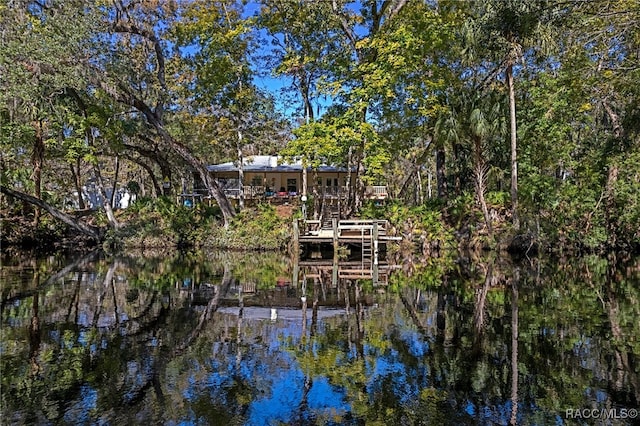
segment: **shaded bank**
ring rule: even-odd
[[[98,212],[79,212],[74,219],[79,223],[86,222],[86,229],[99,230],[101,237],[99,241],[87,234],[80,234],[62,223],[44,218],[36,225],[25,215],[12,215],[2,212],[2,248],[34,248],[45,251],[91,249],[98,245],[110,252],[123,252],[134,249],[170,251],[178,249],[195,250],[210,250],[221,248],[236,250],[288,250],[292,239],[292,220],[302,215],[299,206],[291,205],[275,206],[264,204],[243,210],[226,227],[222,225],[219,209],[200,204],[193,208],[177,205],[169,197],[156,200],[141,200],[128,208],[115,212],[121,227],[106,231],[106,219]],[[472,200],[463,196],[445,203],[435,200],[418,207],[409,207],[392,201],[381,207],[375,204],[365,205],[359,218],[388,220],[390,224],[388,235],[401,237],[400,250],[436,257],[448,252],[469,251],[507,251],[516,256],[535,256],[541,253],[572,253],[576,255],[626,252],[631,254],[640,252],[640,244],[633,233],[609,238],[596,245],[584,243],[584,237],[576,234],[569,238],[559,230],[553,232],[545,231],[537,220],[531,221],[528,215],[522,215],[523,231],[517,232],[511,226],[507,208],[489,199],[488,207],[493,221],[490,232],[483,219],[482,213]]]

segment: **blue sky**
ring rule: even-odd
[[[277,108],[286,116],[294,120],[297,118],[303,118],[303,109],[302,100],[295,90],[290,90],[287,96],[283,96],[284,89],[292,89],[293,83],[292,78],[285,76],[277,76],[273,74],[265,75],[263,71],[254,77],[254,82],[256,86],[270,93],[275,97]],[[271,41],[273,36],[269,34],[264,30],[260,30],[258,33],[259,38],[262,42],[261,47],[257,53],[258,56],[268,56],[273,49]],[[332,102],[331,97],[327,96],[313,98],[314,110],[318,119]],[[245,16],[248,17],[258,14],[261,6],[255,1],[250,1],[245,7]],[[358,2],[354,2],[351,8],[355,10],[359,7]],[[256,70],[260,66],[256,64]],[[362,31],[357,29],[359,34]]]

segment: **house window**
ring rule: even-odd
[[[263,177],[258,175],[254,175],[251,181],[251,185],[254,186],[262,186],[263,184]]]
[[[297,179],[287,179],[287,192],[292,193],[297,193]]]
[[[332,182],[330,178],[327,178],[326,181],[326,187],[329,187],[327,188],[331,187]]]

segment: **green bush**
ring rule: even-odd
[[[204,243],[204,247],[217,248],[222,247],[237,250],[273,250],[286,248],[291,238],[291,218],[279,217],[274,206],[267,204],[261,204],[253,208],[247,208],[234,217],[227,229],[220,226],[213,226],[209,227]]]
[[[188,247],[201,245],[204,239],[203,235],[210,226],[218,221],[220,215],[218,207],[210,207],[201,203],[191,208],[176,204],[174,200],[167,197],[161,197],[157,199],[139,199],[126,210],[119,211],[119,220],[125,225],[121,229],[108,235],[106,244],[114,249],[137,247],[153,247],[184,246]]]
[[[386,219],[389,221],[392,234],[400,235],[411,238],[413,240],[442,248],[446,245],[450,245],[453,241],[453,230],[447,226],[440,208],[425,205],[412,207],[404,205],[399,201],[391,201],[383,206],[378,206],[366,205],[361,212],[362,219]]]
[[[506,207],[510,205],[510,193],[506,191],[490,191],[485,194],[485,199],[488,205],[492,206],[501,207]]]

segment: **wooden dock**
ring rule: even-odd
[[[340,278],[371,278],[374,282],[378,281],[380,253],[386,251],[386,243],[393,241],[398,241],[400,238],[387,235],[388,221],[384,220],[339,220],[333,217],[329,226],[323,226],[322,222],[317,220],[295,220],[293,224],[294,246],[297,251],[296,257],[300,258],[299,253],[319,253],[322,246],[330,247],[332,251],[331,257],[335,266],[339,264],[340,247],[348,248],[352,255],[359,255],[361,267],[357,270],[345,271]],[[339,278],[337,268],[334,272],[334,280]]]
[[[294,237],[299,244],[312,243],[362,243],[363,240],[376,241],[380,244],[385,244],[389,241],[397,241],[401,238],[387,236],[388,221],[384,220],[340,220],[333,218],[330,227],[324,226],[320,220],[304,220],[298,219],[293,222]]]

